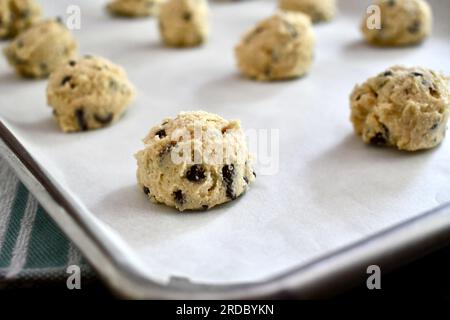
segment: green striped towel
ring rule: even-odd
[[[81,255],[78,249],[70,242],[26,188],[18,179],[4,159],[0,158],[0,289],[19,283],[29,283],[52,281],[60,281],[68,277],[66,270],[69,265],[79,265],[83,279],[92,279],[94,274]]]

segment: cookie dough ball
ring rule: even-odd
[[[432,148],[440,144],[445,136],[447,122],[450,110],[450,95],[448,89],[448,79],[434,71],[419,67],[413,68],[406,68],[402,66],[394,66],[375,77],[368,79],[364,84],[356,86],[350,98],[351,106],[351,119],[356,133],[361,136],[364,142],[375,145],[396,147],[401,150],[413,151]]]
[[[310,17],[313,22],[317,22],[328,21],[334,17],[336,13],[336,0],[279,0],[279,5],[280,9],[285,10],[293,11],[302,12],[306,14]]]
[[[107,5],[108,10],[111,14],[115,15],[129,17],[143,17],[157,14],[159,9],[159,5],[163,0],[114,0]]]
[[[127,78],[126,72],[120,67],[105,59],[100,57],[85,56],[84,58],[70,61],[51,74],[47,90],[48,105],[53,108],[53,114],[60,128],[65,132],[85,131],[106,126],[117,121],[122,115],[135,96],[135,90]]]
[[[206,0],[168,0],[160,6],[159,23],[160,32],[163,40],[167,45],[175,47],[189,47],[199,45],[206,41],[208,34],[208,6]]]
[[[381,15],[381,29],[374,28],[373,19],[373,13],[367,14],[362,23],[362,32],[367,41],[372,44],[380,46],[402,46],[416,44],[421,42],[431,34],[432,30],[432,12],[428,3],[422,0],[378,0],[373,3],[379,6]]]
[[[166,119],[159,125],[155,126],[144,140],[145,148],[136,154],[138,167],[137,178],[140,187],[152,202],[165,204],[181,211],[186,210],[205,210],[235,199],[244,193],[255,178],[251,163],[251,158],[247,148],[245,136],[238,121],[228,121],[216,115],[204,111],[180,113],[175,119]]]
[[[41,15],[41,11],[40,7],[35,0],[0,0],[0,38],[4,39],[14,37],[18,34],[31,26],[38,21]]]
[[[37,78],[46,77],[59,66],[67,62],[77,54],[77,44],[69,30],[58,20],[49,20],[38,23],[29,29],[21,33],[4,51],[9,63],[15,68],[17,73],[25,77],[32,77]]]
[[[308,72],[312,64],[315,42],[315,38],[309,17],[301,13],[285,12],[280,11],[266,20],[264,20],[245,34],[235,50],[238,66],[242,73],[251,78],[262,81],[287,79],[301,76]]]

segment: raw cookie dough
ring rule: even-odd
[[[235,50],[238,66],[242,73],[251,78],[262,81],[287,79],[301,76],[308,72],[312,64],[315,44],[315,37],[309,17],[302,13],[288,12],[281,11],[264,20],[245,34]]]
[[[61,129],[65,132],[83,131],[100,128],[115,122],[120,118],[135,96],[135,89],[128,79],[125,71],[108,60],[100,57],[86,56],[78,60],[73,60],[62,66],[51,74],[47,90],[48,105],[53,108],[53,114]]]
[[[18,34],[31,26],[38,21],[41,16],[41,11],[40,7],[35,0],[0,0],[0,38],[4,39],[14,37]]]
[[[373,28],[372,19],[373,13],[368,14],[364,17],[361,28],[364,36],[369,43],[381,46],[402,46],[416,44],[421,42],[432,33],[432,12],[428,3],[422,0],[377,0],[373,3],[379,6],[381,13],[381,29],[377,29]]]
[[[285,10],[293,11],[302,12],[306,14],[311,18],[312,22],[316,22],[329,21],[335,16],[336,12],[336,0],[279,0],[279,5],[280,9]]]
[[[142,17],[146,16],[155,15],[158,13],[160,3],[164,0],[112,0],[107,6],[108,11],[114,15],[130,17]]]
[[[167,45],[175,47],[187,47],[199,45],[206,41],[209,32],[208,23],[208,6],[206,0],[168,0],[160,6],[159,23],[160,32],[163,40]]]
[[[62,24],[60,20],[47,20],[36,24],[19,35],[14,40],[4,51],[9,63],[15,68],[17,73],[26,77],[36,77],[34,78],[46,77],[59,66],[67,62],[77,54],[77,44],[69,30]]]
[[[450,95],[448,89],[448,78],[431,70],[419,67],[411,68],[400,66],[394,66],[375,77],[368,79],[364,84],[356,86],[350,98],[351,106],[351,119],[356,133],[361,136],[364,142],[381,146],[391,146],[402,150],[413,151],[432,148],[440,144],[444,138],[450,110]]]
[[[238,121],[228,121],[216,115],[206,112],[198,111],[181,113],[174,119],[166,119],[159,125],[154,127],[144,140],[145,148],[136,154],[138,167],[137,178],[140,187],[152,202],[165,204],[181,211],[186,210],[205,210],[215,206],[235,199],[244,193],[255,178],[250,156],[247,148],[246,139]]]

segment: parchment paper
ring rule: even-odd
[[[52,178],[59,182],[70,196],[78,201],[128,246],[124,256],[136,256],[151,276],[162,281],[173,275],[187,277],[193,280],[218,283],[261,280],[370,235],[450,200],[450,159],[449,138],[437,149],[413,154],[365,146],[353,133],[349,118],[348,97],[354,85],[394,64],[421,65],[450,74],[450,47],[448,14],[450,3],[446,1],[431,1],[436,13],[435,31],[432,38],[421,46],[401,49],[373,49],[362,42],[358,27],[368,1],[340,0],[340,15],[332,23],[314,26],[318,40],[314,67],[307,77],[294,81],[271,83],[258,83],[241,78],[235,66],[233,48],[242,33],[259,20],[271,14],[277,4],[272,1],[224,2],[211,3],[212,37],[202,48],[178,50],[166,48],[160,44],[155,19],[112,19],[103,9],[104,1],[59,1],[42,1],[47,15],[63,15],[68,4],[79,3],[82,11],[82,29],[75,32],[83,53],[102,55],[125,67],[138,90],[137,101],[121,121],[106,129],[78,134],[64,134],[59,131],[46,104],[45,93],[46,81],[23,80],[14,75],[4,59],[0,59],[0,116]],[[241,119],[244,128],[280,130],[280,169],[277,175],[259,175],[251,190],[241,199],[208,212],[181,214],[164,206],[151,204],[136,186],[134,153],[143,147],[141,141],[151,126],[167,116],[174,116],[180,111],[198,109],[216,113],[228,119]]]

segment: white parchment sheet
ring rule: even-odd
[[[42,1],[47,16],[64,15],[67,5],[79,3],[82,14],[82,29],[75,32],[83,54],[100,54],[125,67],[138,90],[137,100],[120,122],[106,129],[78,134],[64,134],[59,131],[46,104],[45,92],[46,80],[24,80],[14,75],[4,59],[0,59],[0,116],[51,177],[60,183],[71,197],[77,200],[130,247],[124,255],[135,255],[153,278],[163,280],[172,275],[188,277],[193,280],[220,283],[261,280],[363,238],[450,200],[450,143],[449,138],[437,149],[413,154],[365,146],[353,133],[349,117],[348,97],[354,85],[394,64],[421,65],[450,74],[449,1],[431,1],[436,13],[434,36],[421,46],[401,49],[374,49],[362,42],[358,27],[368,1],[340,0],[340,15],[332,23],[316,25],[317,43],[315,63],[309,75],[299,80],[274,83],[258,83],[242,78],[235,67],[233,48],[243,32],[273,11],[277,4],[273,1],[211,2],[212,36],[204,47],[192,49],[170,49],[161,45],[155,19],[117,19],[107,15],[102,1],[82,0]],[[239,200],[208,212],[180,214],[164,206],[151,204],[136,186],[134,153],[143,147],[141,141],[151,127],[167,116],[174,116],[180,111],[197,109],[213,112],[229,119],[240,119],[244,128],[280,130],[280,168],[277,174],[269,176],[259,175],[251,190]]]

